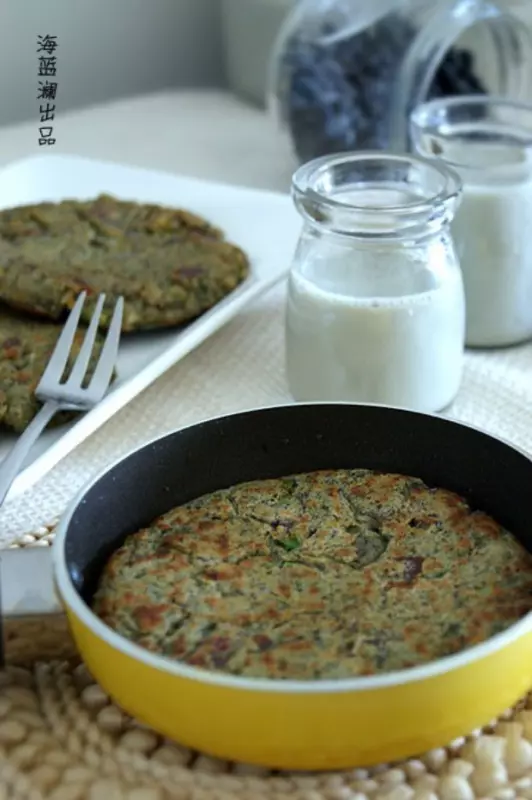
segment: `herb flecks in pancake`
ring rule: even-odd
[[[284,679],[333,679],[380,673],[426,663],[487,639],[517,621],[532,608],[532,558],[517,540],[486,514],[471,510],[463,499],[446,490],[429,488],[419,479],[358,469],[316,472],[282,479],[252,482],[208,495],[168,512],[144,530],[130,536],[106,564],[94,602],[95,612],[118,633],[150,650],[204,668],[248,676]]]

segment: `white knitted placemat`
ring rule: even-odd
[[[163,433],[209,417],[255,407],[291,402],[284,378],[284,287],[279,287],[262,298],[160,379],[67,457],[37,485],[23,495],[7,502],[0,511],[0,546],[58,516],[76,492],[101,469],[131,449]],[[457,400],[447,414],[501,436],[532,453],[532,343],[515,348],[489,352],[474,352],[467,355],[463,384]]]

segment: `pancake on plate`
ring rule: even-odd
[[[90,201],[68,201],[19,207],[0,212],[0,300],[16,309],[52,320],[61,320],[83,289],[93,296],[105,291],[111,301],[122,295],[124,299],[123,332],[177,326],[198,316],[216,304],[237,287],[249,275],[249,261],[242,250],[224,240],[222,232],[203,219],[186,211],[119,200],[106,194]],[[82,320],[88,323],[94,304],[88,300],[84,306]],[[110,312],[101,316],[103,329],[110,321]]]

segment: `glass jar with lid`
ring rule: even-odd
[[[323,157],[300,167],[293,177],[292,197],[304,221],[289,278],[286,318],[286,371],[290,391],[296,401],[341,401],[386,404],[428,412],[440,411],[452,402],[459,388],[462,373],[465,325],[465,306],[462,279],[449,228],[461,196],[461,179],[443,164],[436,164],[417,157],[375,153],[357,153]]]
[[[420,103],[430,99],[468,94],[495,94],[526,101],[532,89],[532,12],[529,0],[299,0],[280,30],[270,66],[269,103],[289,136],[292,147],[301,163],[329,153],[369,149],[409,151],[408,122],[410,112]]]
[[[411,125],[413,141],[418,152],[440,164],[450,166],[459,173],[463,183],[463,200],[452,226],[452,230],[464,278],[467,311],[466,344],[472,347],[492,347],[513,345],[532,338],[532,106],[493,97],[466,97],[433,101],[419,106],[412,114]]]

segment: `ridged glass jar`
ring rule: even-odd
[[[532,10],[528,0],[355,0],[300,0],[283,25],[274,50],[269,77],[269,104],[288,135],[298,160],[304,162],[330,153],[373,149],[410,150],[408,118],[418,104],[429,99],[450,96],[491,93],[519,100],[532,97]]]

